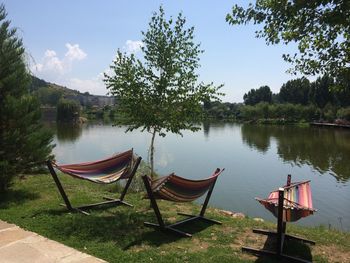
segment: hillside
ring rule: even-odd
[[[38,78],[32,75],[32,82],[30,86],[30,90],[34,95],[38,97],[43,106],[56,106],[60,98],[64,98],[73,100],[79,102],[80,105],[86,107],[96,107],[101,108],[108,105],[115,105],[115,100],[113,97],[89,94],[88,92],[82,93],[76,90],[74,90],[52,83],[46,81]]]

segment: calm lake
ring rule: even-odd
[[[210,202],[211,206],[231,211],[242,212],[251,217],[259,217],[269,220],[275,220],[271,213],[256,201],[254,197],[267,197],[268,193],[285,184],[287,175],[292,174],[292,181],[311,180],[314,206],[318,211],[312,216],[299,220],[297,224],[314,226],[322,225],[350,232],[350,130],[311,127],[277,126],[263,126],[228,123],[207,123],[202,125],[202,130],[195,133],[184,131],[183,137],[169,134],[164,138],[160,137],[156,138],[155,166],[158,173],[164,175],[174,172],[181,176],[194,179],[209,177],[217,167],[226,169],[219,178]],[[56,145],[54,152],[59,163],[66,163],[96,160],[133,147],[135,152],[147,161],[148,151],[151,135],[146,132],[139,132],[125,133],[125,128],[104,124],[86,124],[79,127],[74,127],[63,125],[57,125],[55,140]]]

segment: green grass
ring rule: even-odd
[[[207,217],[222,221],[223,225],[211,225],[199,222],[183,226],[183,229],[193,234],[193,238],[180,238],[170,235],[166,235],[153,229],[144,227],[143,221],[156,222],[155,217],[148,200],[143,199],[144,193],[127,193],[126,200],[135,206],[131,208],[122,206],[105,209],[90,210],[92,215],[88,216],[78,213],[70,213],[63,207],[59,206],[62,201],[51,176],[44,174],[27,176],[17,180],[6,196],[1,196],[0,205],[0,219],[16,224],[23,228],[34,232],[110,262],[260,262],[278,262],[268,258],[258,258],[241,252],[241,246],[246,245],[261,248],[265,245],[269,245],[262,236],[250,233],[253,227],[275,229],[275,224],[267,222],[257,222],[252,219],[234,219],[223,214],[218,210],[210,207],[207,211]],[[310,254],[315,262],[346,261],[350,256],[350,234],[327,229],[320,227],[308,228],[290,225],[287,231],[315,241],[317,246],[311,247],[292,242],[288,243],[288,253],[310,259]],[[73,204],[82,204],[100,200],[103,195],[113,196],[114,191],[119,191],[120,187],[98,185],[64,176],[59,176]],[[194,213],[198,213],[199,207],[193,204],[176,204],[160,200],[160,208],[164,218],[171,222],[181,218],[175,213],[179,211]],[[140,188],[140,178],[134,182],[133,188]]]

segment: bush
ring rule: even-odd
[[[337,114],[337,118],[342,119],[348,121],[350,121],[350,107],[346,107],[348,108],[342,108],[338,110],[336,116]]]
[[[323,115],[324,119],[328,122],[334,122],[334,121],[336,118],[336,108],[329,103],[328,103],[323,110]]]
[[[57,121],[66,122],[77,122],[80,116],[80,105],[76,101],[65,99],[60,99],[57,106]]]

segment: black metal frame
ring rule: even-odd
[[[132,205],[124,201],[123,201],[128,189],[140,163],[142,158],[138,157],[135,162],[134,166],[133,166],[126,184],[119,198],[117,199],[115,198],[105,197],[102,198],[108,201],[84,205],[76,207],[73,207],[55,171],[52,165],[51,161],[48,160],[46,163],[49,170],[58,189],[63,199],[65,204],[60,204],[66,207],[69,211],[74,212],[78,212],[82,213],[86,215],[89,215],[89,213],[83,210],[105,205],[110,205],[114,204],[119,205],[124,205],[132,207]]]
[[[274,256],[288,260],[292,262],[298,262],[309,263],[310,261],[295,257],[290,256],[283,253],[283,247],[285,239],[291,240],[295,240],[310,244],[315,245],[314,241],[309,240],[286,234],[286,222],[283,221],[283,214],[284,192],[284,188],[279,188],[278,207],[277,228],[277,232],[268,231],[259,229],[253,229],[254,233],[277,237],[276,251],[265,250],[263,249],[260,250],[249,247],[242,247],[242,251],[251,253],[255,255],[263,255]],[[288,175],[287,185],[291,184],[290,183],[290,175]]]
[[[191,221],[200,220],[211,223],[218,224],[222,224],[221,222],[204,217],[205,212],[214,187],[217,179],[217,177],[214,181],[209,189],[199,215],[192,215],[184,213],[179,213],[177,214],[189,217],[189,218],[184,219],[169,225],[166,225],[164,222],[157,203],[152,190],[150,182],[146,174],[142,178],[152,207],[155,213],[158,223],[157,225],[156,223],[144,222],[145,226],[154,228],[159,229],[164,232],[169,232],[174,233],[183,237],[192,237],[192,235],[188,233],[179,230],[173,227],[175,227]]]

